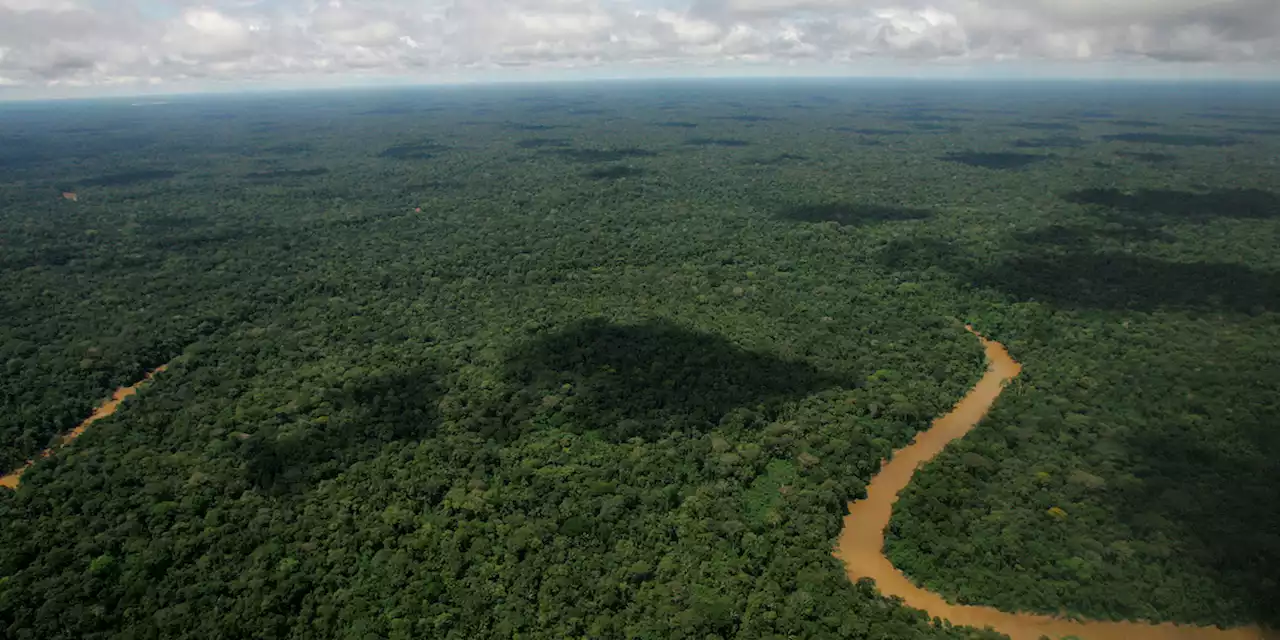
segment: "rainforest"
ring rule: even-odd
[[[694,638],[1002,638],[1010,629],[969,627],[890,595],[832,555],[845,520],[883,466],[977,385],[989,368],[980,334],[1018,362],[982,421],[921,465],[896,499],[878,551],[914,585],[952,603],[1069,620],[1132,623],[1130,638],[1161,638],[1159,628],[1273,637],[1280,615],[1280,88],[1262,84],[818,80],[570,83],[181,96],[138,104],[127,99],[0,103],[0,473],[19,472],[0,487],[0,636],[8,638]]]

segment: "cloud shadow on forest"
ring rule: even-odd
[[[320,168],[297,169],[284,169],[245,173],[244,178],[250,180],[269,180],[293,178],[298,178],[315,177],[327,174],[331,171],[327,168],[319,167]]]
[[[1055,225],[1015,234],[1014,239],[1020,245],[1034,248],[1046,246],[1088,248],[1094,246],[1099,238],[1125,243],[1133,243],[1158,241],[1171,242],[1176,240],[1175,236],[1152,225],[1135,223],[1134,224],[1116,225],[1101,228]]]
[[[1128,158],[1151,164],[1167,164],[1177,161],[1177,156],[1172,154],[1153,152],[1126,152],[1122,151],[1115,154],[1119,157]]]
[[[550,152],[572,161],[586,163],[615,162],[631,158],[652,157],[657,155],[657,153],[643,149],[632,147],[624,148],[600,149],[558,149]]]
[[[966,116],[950,116],[927,112],[930,111],[944,111],[939,109],[924,109],[893,112],[884,116],[888,119],[904,122],[912,123],[915,127],[924,129],[935,128],[952,129],[954,125],[947,126],[943,123],[951,123],[969,121],[974,119]]]
[[[854,382],[838,375],[822,372],[805,363],[785,360],[769,354],[746,350],[718,335],[697,331],[660,319],[638,324],[617,324],[598,318],[580,321],[556,333],[539,337],[516,351],[508,361],[506,377],[516,395],[536,400],[538,407],[530,417],[533,423],[579,431],[594,430],[615,443],[636,437],[657,438],[673,431],[702,431],[712,429],[735,408],[749,408],[772,416],[783,403],[825,388]]]
[[[1140,132],[1104,135],[1100,138],[1104,140],[1120,142],[1159,144],[1173,146],[1182,146],[1193,147],[1197,146],[1214,147],[1232,146],[1241,143],[1237,139],[1225,136],[1213,136],[1190,134],[1167,134]]]
[[[745,140],[728,138],[699,137],[686,140],[684,144],[688,146],[708,146],[731,147],[745,147],[750,145],[751,143]]]
[[[293,143],[285,143],[262,148],[261,151],[264,153],[278,155],[300,155],[312,153],[315,149],[311,143],[303,142],[295,142]]]
[[[1117,120],[1112,120],[1109,124],[1137,128],[1147,128],[1159,126],[1159,123],[1153,121],[1136,119],[1119,119]]]
[[[405,115],[412,114],[419,111],[419,107],[403,105],[397,106],[384,106],[355,112],[354,115],[359,116],[382,116]]]
[[[956,126],[930,122],[921,122],[911,124],[918,134],[920,132],[939,133],[958,133],[962,130]]]
[[[872,136],[891,135],[907,135],[913,132],[909,130],[903,129],[875,128],[838,126],[833,128],[833,130],[844,132],[855,133],[862,135]]]
[[[527,123],[507,123],[503,126],[509,129],[519,131],[545,131],[557,129],[566,127],[558,125],[535,124]]]
[[[180,174],[171,170],[136,170],[99,176],[78,182],[83,186],[125,186],[147,182],[167,180]]]
[[[939,157],[943,160],[994,170],[1013,170],[1022,169],[1036,163],[1047,160],[1053,156],[1008,152],[951,152]]]
[[[327,389],[324,398],[334,408],[326,423],[318,424],[313,420],[302,427],[292,424],[264,426],[240,443],[249,481],[256,487],[276,493],[296,493],[337,475],[356,463],[376,457],[386,444],[415,441],[433,433],[438,421],[437,404],[441,394],[437,381],[441,376],[433,366],[400,369],[393,373],[368,377],[349,387]]]
[[[1040,131],[1073,131],[1078,130],[1078,126],[1074,124],[1061,122],[1021,122],[1014,123],[1010,126],[1026,129]]]
[[[400,160],[420,160],[433,158],[436,152],[448,150],[450,147],[430,141],[401,144],[388,147],[379,153],[379,157]]]
[[[631,177],[637,177],[645,173],[644,169],[622,165],[594,169],[584,174],[587,178],[598,180],[613,180]]]
[[[1280,128],[1234,128],[1229,131],[1249,135],[1261,135],[1265,136],[1272,135],[1280,135]]]
[[[1204,192],[1196,192],[1176,190],[1144,189],[1128,192],[1112,188],[1096,188],[1073,191],[1063,195],[1064,200],[1076,204],[1098,207],[1142,216],[1165,215],[1181,218],[1195,218],[1204,219],[1218,217],[1262,219],[1280,217],[1280,196],[1272,192],[1255,189],[1223,189]]]
[[[871,224],[896,221],[921,220],[932,217],[933,213],[929,210],[888,205],[857,203],[826,203],[824,204],[808,204],[789,207],[777,212],[777,217],[789,220],[814,223],[833,222],[846,226]]]
[[[1047,136],[1047,137],[1024,139],[1018,139],[1013,142],[1013,146],[1017,148],[1080,148],[1088,145],[1087,141],[1071,136]]]
[[[983,262],[949,243],[938,241],[903,241],[892,243],[880,254],[880,262],[889,268],[923,270],[934,266],[951,274],[960,285],[985,287],[1000,291],[1021,301],[1038,301],[1069,309],[1132,310],[1180,309],[1250,313],[1280,310],[1280,275],[1232,263],[1171,262],[1118,250],[1100,250],[1092,246],[1094,238],[1118,234],[1137,234],[1138,238],[1117,238],[1141,241],[1145,232],[1158,235],[1159,231],[1123,230],[1118,231],[1052,228],[1016,235],[998,263]]]
[[[1199,542],[1182,549],[1195,563],[1210,570],[1219,587],[1254,610],[1252,619],[1263,624],[1280,624],[1280,614],[1274,606],[1280,599],[1280,541],[1275,534],[1280,528],[1280,440],[1265,422],[1249,422],[1250,428],[1242,428],[1237,421],[1227,442],[1184,424],[1162,424],[1159,429],[1140,430],[1127,438],[1126,449],[1130,452],[1129,471],[1144,480],[1138,487],[1142,494],[1129,502],[1146,506],[1138,511],[1118,510],[1134,532],[1146,539],[1161,535],[1166,522],[1172,523]],[[1188,412],[1203,417],[1212,412],[1192,405]],[[1247,443],[1248,454],[1240,454],[1242,441]]]
[[[1064,252],[1031,252],[1010,259],[988,271],[975,274],[976,283],[999,289],[1024,300],[1044,300],[1063,307],[1080,308],[1152,310],[1162,308],[1200,309],[1224,309],[1240,312],[1280,309],[1280,282],[1276,275],[1236,264],[1196,262],[1190,263],[1170,262],[1128,253],[1069,250]]]
[[[803,161],[807,160],[807,156],[789,153],[782,153],[772,156],[757,158],[745,161],[743,164],[750,165],[775,166],[787,163],[793,161]]]
[[[517,147],[523,149],[538,149],[550,147],[566,147],[569,143],[567,140],[558,138],[529,138],[520,140],[516,144]]]

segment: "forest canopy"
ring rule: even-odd
[[[0,106],[0,386],[0,463],[10,470],[35,456],[115,389],[170,364],[117,412],[27,471],[17,492],[0,490],[0,628],[10,638],[787,638],[995,638],[995,633],[950,627],[848,578],[831,551],[849,500],[859,499],[882,460],[951,406],[983,373],[983,353],[964,323],[1005,344],[1025,368],[980,427],[922,469],[895,508],[885,552],[913,580],[954,601],[1099,618],[1280,625],[1280,467],[1280,368],[1280,222],[1272,165],[1280,138],[1243,134],[1231,113],[1270,119],[1271,89],[1243,86],[1215,120],[1205,92],[1048,84],[950,85],[798,81],[782,83],[562,85],[177,98],[161,106],[120,101]]]

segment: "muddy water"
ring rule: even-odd
[[[80,436],[91,424],[116,412],[122,402],[127,398],[137,393],[138,389],[152,379],[156,373],[164,372],[168,365],[163,365],[146,374],[144,378],[135,384],[117,389],[109,400],[102,404],[86,419],[70,431],[62,435],[55,444],[41,452],[40,458],[48,457],[53,451]],[[35,462],[29,461],[23,466],[0,478],[0,487],[16,489],[22,476]]]
[[[1131,622],[1090,621],[1078,622],[1048,616],[1005,612],[989,607],[950,604],[941,597],[911,583],[883,554],[884,532],[899,494],[909,483],[917,467],[940,453],[948,443],[962,437],[982,419],[1003,390],[1005,383],[1018,375],[1021,369],[1001,344],[978,336],[986,352],[988,371],[975,387],[947,414],[936,419],[928,430],[917,435],[913,443],[895,452],[891,461],[884,465],[868,486],[868,498],[850,503],[834,553],[844,563],[849,579],[872,578],[883,595],[900,597],[907,605],[954,624],[981,628],[990,627],[1017,640],[1037,640],[1044,635],[1053,638],[1075,636],[1087,640],[1276,640],[1278,634],[1251,627],[1222,630],[1217,628]]]

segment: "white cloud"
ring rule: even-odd
[[[192,78],[233,82],[269,80],[274,84],[321,74],[405,75],[424,80],[488,68],[617,68],[621,74],[632,64],[684,65],[779,64],[856,69],[872,61],[980,65],[1001,61],[1103,65],[1121,60],[1216,65],[1280,65],[1280,3],[1276,0],[359,0],[171,0],[158,9],[155,0],[0,0],[0,77],[6,86],[160,84]]]

